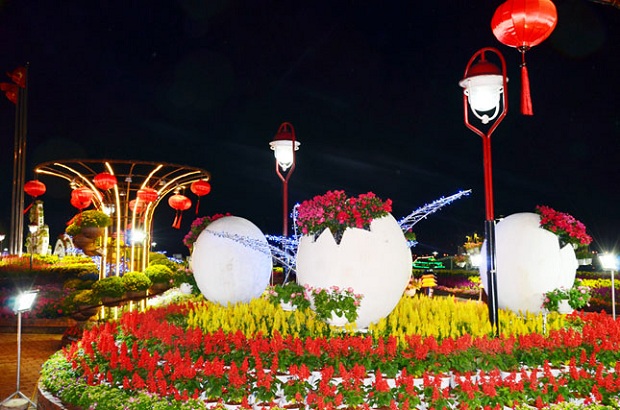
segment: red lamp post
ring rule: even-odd
[[[495,334],[499,336],[496,263],[495,223],[494,212],[491,152],[491,135],[506,115],[508,110],[506,65],[504,57],[497,49],[488,47],[476,52],[469,61],[465,71],[464,78],[458,84],[463,88],[464,120],[467,127],[482,138],[486,217],[485,221],[487,288],[489,315],[490,321],[495,330]],[[482,130],[471,124],[469,116],[469,109],[484,126]],[[487,60],[486,53],[494,53],[501,63],[501,68]]]
[[[288,237],[288,182],[295,168],[296,162],[296,156],[295,151],[299,150],[300,142],[296,140],[294,128],[291,123],[285,122],[281,124],[273,141],[270,142],[270,148],[274,151],[276,172],[283,184],[283,236]]]

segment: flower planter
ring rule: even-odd
[[[81,230],[81,234],[87,238],[94,240],[102,236],[103,236],[105,230],[104,228],[94,227],[82,227]]]
[[[339,245],[328,229],[322,232],[315,241],[312,236],[303,236],[299,243],[297,257],[297,277],[298,283],[316,288],[328,288],[335,286],[342,288],[352,288],[355,292],[363,295],[358,311],[357,328],[363,328],[387,316],[395,307],[407,286],[411,273],[412,257],[405,238],[397,222],[391,215],[371,221],[370,230],[347,228]]]
[[[543,294],[554,289],[562,287],[571,288],[576,277],[577,261],[573,247],[571,244],[561,247],[557,236],[553,233],[540,227],[540,216],[534,213],[517,213],[503,219],[496,225],[496,260],[498,308],[516,311],[528,311],[534,313],[542,313]],[[486,288],[487,282],[487,272],[486,263],[482,262],[480,266],[481,280]],[[481,260],[486,262],[486,241],[482,248]]]
[[[124,299],[123,297],[101,297],[102,304],[106,306],[116,306],[120,304]]]
[[[146,290],[141,290],[143,291],[127,291],[125,295],[127,299],[134,300],[141,300],[145,298],[146,296]]]

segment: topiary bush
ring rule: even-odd
[[[97,281],[92,285],[92,289],[96,296],[103,298],[104,297],[118,298],[123,296],[125,292],[125,288],[122,281],[121,277],[117,276],[112,276],[110,277],[104,278]]]
[[[168,266],[156,264],[148,266],[144,271],[144,274],[150,279],[152,283],[168,283],[172,278],[174,273],[172,269],[171,270]]]
[[[130,292],[146,291],[150,287],[152,283],[148,276],[145,273],[136,271],[131,271],[126,273],[121,277],[125,291]]]

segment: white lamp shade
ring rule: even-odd
[[[467,78],[461,81],[460,84],[464,89],[464,93],[468,96],[468,101],[473,112],[486,112],[498,109],[500,104],[500,98],[503,91],[503,77],[500,75],[495,75],[479,75]]]
[[[298,141],[286,140],[275,140],[269,143],[271,148],[274,152],[274,155],[280,167],[284,170],[290,168],[294,161],[293,144],[294,142],[294,148],[296,152],[299,148],[300,143]]]
[[[611,253],[606,253],[604,254],[599,255],[599,259],[604,270],[616,270],[617,268],[617,256]]]
[[[17,313],[27,311],[31,309],[37,295],[37,291],[26,291],[28,292],[23,292],[16,297],[14,311]]]

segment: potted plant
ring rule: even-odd
[[[145,273],[136,271],[131,271],[125,273],[121,278],[127,297],[131,299],[140,299],[145,297],[147,291],[150,287],[152,283],[148,276]]]
[[[122,280],[120,276],[111,276],[99,280],[92,285],[92,289],[95,295],[100,298],[104,304],[113,304],[118,302],[124,296],[125,290]]]
[[[310,302],[306,296],[305,288],[293,281],[279,285],[269,286],[266,292],[266,296],[271,303],[277,306],[281,306],[284,310],[305,309],[310,308]]]
[[[155,264],[149,266],[144,270],[144,274],[149,278],[152,283],[150,289],[156,292],[164,290],[170,288],[170,282],[173,276],[173,271],[166,265]]]
[[[475,233],[471,236],[466,236],[466,241],[463,246],[467,255],[475,255],[480,253],[480,250],[483,243],[483,239]]]
[[[569,214],[557,211],[547,206],[539,206],[536,207],[536,212],[540,217],[540,226],[545,229],[557,235],[562,247],[566,244],[572,244],[575,249],[581,245],[587,246],[592,242],[592,238],[587,234],[585,225]]]
[[[67,224],[66,233],[72,236],[75,236],[81,233],[87,237],[94,238],[101,236],[103,228],[110,226],[112,222],[111,217],[102,211],[96,210],[86,210],[74,216]]]
[[[337,286],[333,286],[328,289],[320,288],[312,288],[306,285],[306,290],[309,294],[312,301],[313,309],[319,319],[338,326],[342,326],[348,323],[354,323],[358,316],[357,311],[363,296],[355,293],[352,288],[341,289]]]
[[[392,204],[390,199],[384,201],[371,192],[348,198],[344,191],[331,191],[302,202],[295,210],[296,219],[295,223],[302,235],[297,252],[297,279],[298,283],[316,288],[328,289],[337,285],[340,289],[353,288],[358,293],[365,296],[359,308],[356,326],[362,328],[387,316],[399,301],[409,281],[411,273],[411,254],[407,241],[399,224],[390,213]]]
[[[72,312],[71,316],[75,320],[80,321],[84,321],[96,314],[98,305],[101,303],[100,297],[96,295],[92,289],[81,289],[83,290],[78,290],[70,295],[65,302],[65,309]]]
[[[592,263],[592,253],[589,248],[589,245],[584,245],[580,244],[577,248],[575,252],[575,255],[577,259],[580,266],[591,265]]]
[[[543,301],[543,308],[550,312],[555,311],[562,313],[568,313],[572,312],[572,309],[580,309],[588,305],[591,298],[591,292],[589,287],[581,285],[581,280],[577,279],[572,288],[568,289],[560,287],[545,293]]]

